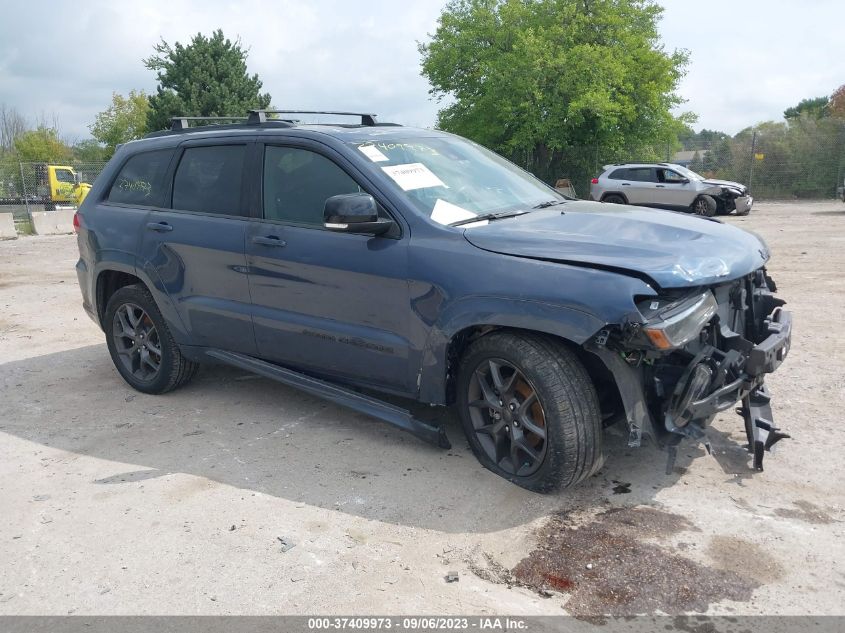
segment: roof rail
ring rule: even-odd
[[[230,116],[211,116],[207,117],[183,116],[171,117],[171,131],[184,131],[190,128],[190,121],[236,121],[247,120],[247,117],[239,116],[240,117]]]
[[[361,116],[361,125],[366,126],[373,126],[377,125],[377,115],[372,113],[343,112],[341,111],[321,111],[299,110],[250,110],[249,116],[247,122],[250,124],[258,124],[267,122],[266,114],[321,114],[347,116]]]

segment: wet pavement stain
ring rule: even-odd
[[[616,481],[618,480],[612,480],[612,484],[617,484],[612,488],[613,494],[627,494],[631,492],[631,483]]]
[[[564,606],[567,612],[581,618],[657,613],[676,614],[706,611],[709,605],[723,600],[748,601],[759,584],[757,580],[746,577],[731,569],[712,568],[684,557],[663,546],[645,540],[651,538],[673,535],[682,531],[699,531],[684,517],[648,507],[627,507],[607,510],[584,523],[571,514],[563,513],[552,517],[538,534],[538,547],[512,570],[510,576],[517,583],[543,593],[551,589],[568,592],[571,596]]]
[[[773,582],[783,577],[785,571],[779,562],[760,545],[734,537],[717,535],[711,538],[707,550],[708,555],[720,569],[735,572],[752,578],[761,583]]]
[[[797,519],[812,524],[831,524],[836,520],[828,514],[821,508],[809,502],[799,500],[791,502],[795,508],[779,508],[774,510],[774,514],[783,518]]]

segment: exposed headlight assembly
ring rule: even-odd
[[[672,304],[661,310],[656,311],[649,315],[646,323],[643,327],[643,332],[654,347],[660,350],[668,350],[681,347],[696,337],[704,327],[717,312],[717,303],[712,292],[708,290],[703,293]],[[651,305],[660,304],[653,301]]]

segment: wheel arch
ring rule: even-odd
[[[107,304],[110,299],[116,291],[123,287],[134,284],[143,283],[137,276],[130,272],[123,270],[112,268],[107,268],[100,271],[97,276],[95,284],[96,310],[98,321],[101,327],[105,327],[103,321]]]
[[[550,336],[577,350],[606,324],[594,315],[576,309],[525,300],[509,300],[487,297],[475,299],[462,305],[455,305],[431,331],[422,356],[421,368],[418,376],[419,400],[435,404],[446,404],[454,400],[453,385],[456,363],[466,346],[477,338],[495,331],[508,330],[528,332]]]
[[[630,204],[626,194],[620,191],[605,191],[602,195],[599,201],[603,203],[608,196],[615,195],[621,197],[625,202],[625,204]]]
[[[143,285],[150,293],[177,342],[181,344],[190,344],[186,329],[168,294],[136,268],[117,262],[103,262],[97,270],[94,285],[95,308],[99,325],[104,328],[103,322],[107,305],[109,300],[117,290],[128,285],[137,284]]]

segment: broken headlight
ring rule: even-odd
[[[647,319],[641,330],[653,347],[660,350],[669,350],[681,347],[696,337],[717,311],[717,303],[712,291],[707,291],[675,301],[663,301],[659,299],[651,299],[641,303],[638,307]]]

